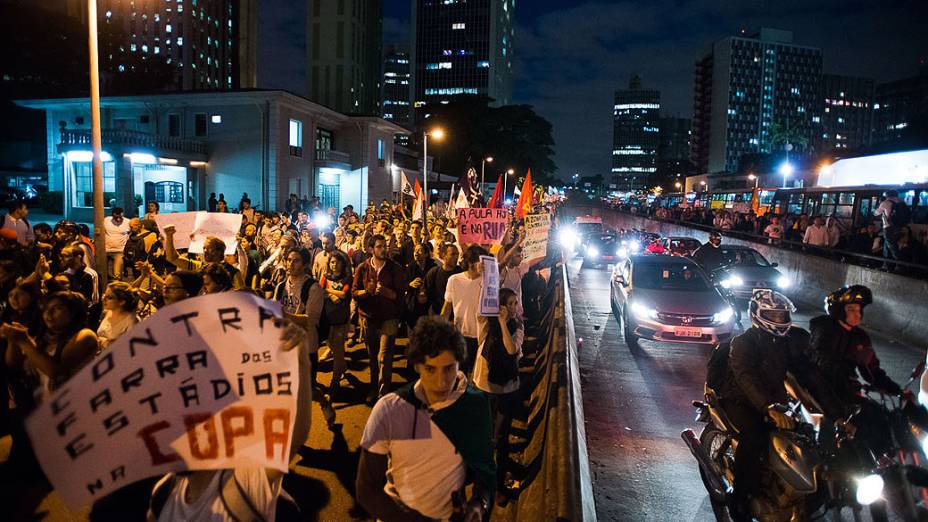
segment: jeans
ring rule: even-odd
[[[370,361],[371,396],[381,397],[390,391],[392,380],[392,371],[394,342],[398,327],[398,319],[389,319],[381,321],[373,321],[366,317],[362,317],[365,333],[365,339]]]
[[[108,278],[111,280],[121,280],[123,273],[123,265],[124,253],[108,252],[107,255],[107,262]]]
[[[883,258],[898,260],[898,232],[897,227],[889,226],[883,228]]]
[[[349,324],[330,325],[326,343],[333,355],[333,374],[329,389],[330,400],[334,401],[337,390],[338,391],[340,381],[347,367],[345,359],[345,342]]]
[[[472,374],[476,360],[476,356],[479,344],[478,339],[464,336],[466,351],[464,364],[461,367],[461,371],[470,379],[472,378]]]

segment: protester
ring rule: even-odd
[[[440,258],[441,265],[430,269],[425,278],[425,289],[430,309],[431,314],[436,315],[441,314],[445,300],[445,296],[447,281],[451,276],[462,272],[463,270],[458,263],[459,255],[458,247],[453,243],[438,243],[441,251]]]
[[[105,246],[107,257],[107,274],[109,278],[117,280],[121,278],[123,274],[124,251],[130,234],[130,223],[123,217],[123,209],[115,206],[111,211],[111,215],[104,218],[104,226]]]
[[[803,243],[821,247],[827,247],[830,241],[828,229],[824,225],[823,218],[817,215],[814,219],[812,224],[807,227],[803,239]]]
[[[156,201],[151,201],[151,200],[147,202],[146,208],[146,212],[144,215],[144,219],[153,220],[154,222],[156,216],[160,213],[160,204]]]
[[[130,284],[122,282],[113,282],[108,285],[103,295],[103,316],[97,331],[98,345],[99,343],[98,354],[106,349],[124,333],[133,327],[139,320],[136,311],[138,304],[138,293]]]
[[[477,321],[480,305],[480,297],[482,286],[482,262],[480,257],[488,254],[487,250],[477,245],[472,245],[465,251],[462,261],[464,272],[449,277],[445,292],[445,299],[441,314],[446,318],[450,318],[453,311],[454,323],[464,337],[466,348],[466,356],[461,367],[465,374],[469,375],[473,368],[477,350],[479,331]]]

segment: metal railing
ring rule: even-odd
[[[772,239],[766,236],[739,230],[723,229],[697,222],[668,218],[661,218],[643,213],[634,213],[611,207],[605,209],[623,214],[644,219],[710,232],[715,231],[725,236],[775,247],[798,251],[843,262],[871,268],[884,268],[900,275],[914,277],[922,279],[928,278],[928,265],[896,260],[880,256],[869,255],[837,248],[819,246],[792,240],[780,239]]]
[[[157,135],[145,132],[121,129],[102,129],[102,144],[133,146],[194,154],[207,154],[206,144],[200,141],[185,138]],[[67,129],[61,131],[59,146],[84,145],[91,146],[91,133],[89,129]]]
[[[329,161],[350,164],[351,162],[351,157],[349,153],[327,149],[316,149],[315,154],[315,159],[319,161]]]

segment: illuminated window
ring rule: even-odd
[[[165,27],[166,34],[167,33],[172,33],[172,26],[171,24],[167,24]]]
[[[290,119],[289,122],[289,145],[292,147],[302,147],[302,122],[298,120]]]
[[[465,23],[453,23],[452,26],[452,30],[463,30],[467,27]]]

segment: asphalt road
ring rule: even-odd
[[[706,363],[712,348],[696,345],[642,341],[640,351],[632,354],[624,342],[617,318],[613,314],[609,301],[610,267],[582,268],[580,260],[575,258],[568,266],[576,336],[583,340],[580,361],[585,420],[597,515],[600,521],[706,521],[714,518],[696,463],[680,437],[682,429],[696,426],[691,400],[702,398]],[[898,382],[904,382],[912,369],[925,355],[924,351],[901,345],[884,338],[874,336],[876,351],[889,375]],[[797,303],[800,308],[796,323],[808,330],[808,321],[820,311]],[[750,326],[746,316],[743,325]]]

